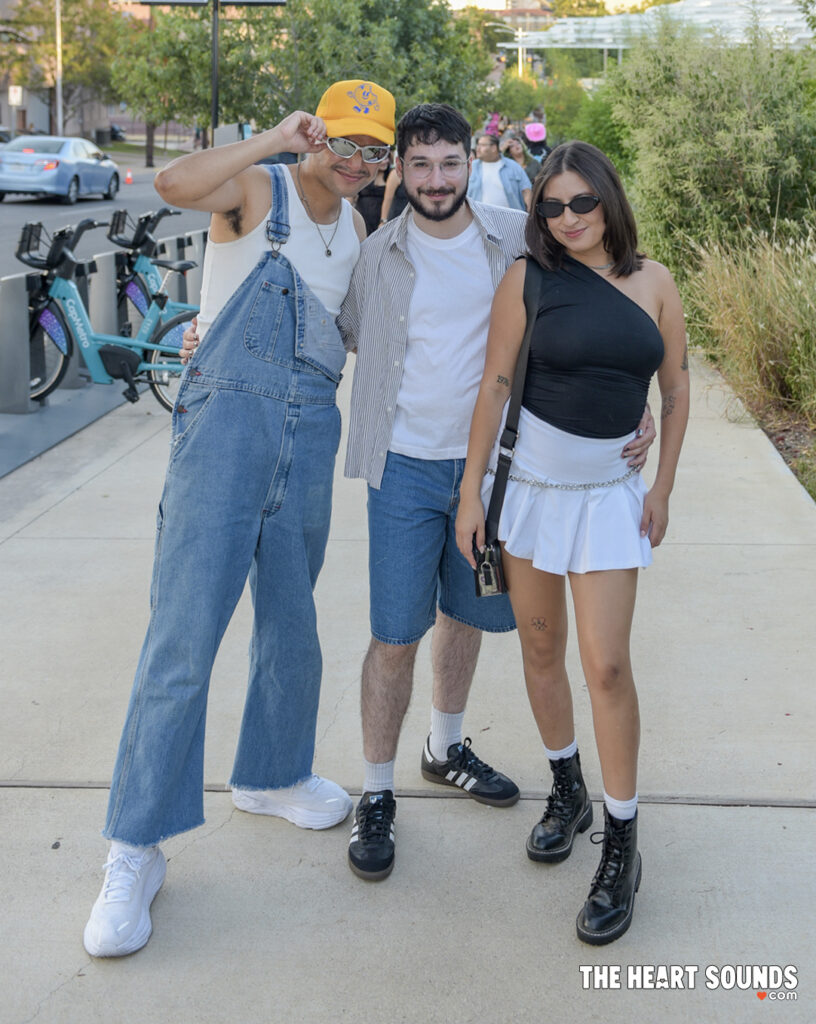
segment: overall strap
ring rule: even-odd
[[[288,173],[283,164],[264,165],[270,176],[271,186],[271,208],[269,218],[266,225],[266,234],[273,252],[278,252],[280,248],[287,240],[290,234],[287,181],[285,177]]]
[[[525,333],[518,356],[505,425],[499,443],[499,453],[493,488],[486,519],[486,543],[490,544],[497,540],[500,516],[514,449],[518,434],[518,425],[525,381],[532,333],[538,313],[542,280],[542,267],[531,257],[527,257],[523,293],[524,302],[527,316]]]

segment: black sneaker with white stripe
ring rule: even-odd
[[[394,822],[396,814],[396,803],[391,789],[379,792],[363,793],[356,810],[348,851],[349,866],[358,877],[368,880],[380,880],[386,878],[393,869],[395,848],[394,839],[395,835]]]
[[[429,737],[424,746],[421,762],[421,773],[425,779],[444,785],[459,787],[475,801],[494,806],[511,806],[519,800],[519,789],[513,781],[478,758],[473,751],[469,736],[460,744],[452,744],[448,749],[448,758],[445,762],[434,759],[430,750]]]

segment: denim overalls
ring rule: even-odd
[[[248,690],[231,784],[239,788],[262,789],[290,786],[311,774],[322,664],[312,592],[322,564],[328,535],[334,462],[340,438],[340,415],[334,398],[346,355],[333,318],[280,251],[289,234],[288,202],[283,167],[271,166],[272,210],[266,230],[272,246],[221,310],[187,368],[172,416],[171,452],[159,510],[151,593],[151,616],[137,670],[114,773],[104,836],[137,845],[147,846],[203,823],[203,754],[208,686],[216,652],[249,574],[254,607]]]

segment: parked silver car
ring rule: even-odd
[[[120,177],[117,165],[93,143],[86,139],[41,135],[23,135],[14,139],[0,150],[0,201],[5,194],[16,193],[59,196],[65,204],[74,204],[79,196],[99,193],[107,199],[113,199],[119,190]]]

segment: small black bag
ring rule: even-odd
[[[523,294],[527,317],[525,334],[519,351],[508,410],[503,431],[499,443],[499,453],[494,484],[485,524],[485,546],[483,552],[479,552],[474,540],[474,554],[477,564],[475,571],[476,596],[483,597],[505,593],[506,589],[501,561],[501,550],[498,538],[498,528],[513,452],[518,434],[518,424],[529,353],[531,335],[537,317],[541,282],[541,267],[533,258],[527,257]]]

